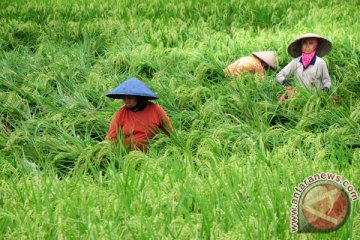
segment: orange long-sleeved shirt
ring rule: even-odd
[[[247,56],[239,59],[234,62],[224,69],[225,74],[232,77],[236,78],[240,76],[241,74],[245,72],[249,72],[253,74],[257,73],[260,77],[264,75],[264,68],[261,63],[261,61],[257,58],[253,56]]]
[[[125,144],[130,147],[135,149],[140,150],[147,152],[148,140],[152,139],[156,135],[160,129],[169,135],[168,129],[169,130],[173,131],[173,128],[169,119],[165,111],[158,105],[151,102],[148,102],[146,106],[143,110],[135,112],[131,110],[124,106],[116,113],[110,124],[108,132],[106,138],[115,141],[117,140],[117,136],[119,132],[123,132],[125,139]]]

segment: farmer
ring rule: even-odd
[[[261,78],[264,74],[266,69],[271,68],[275,70],[277,69],[276,62],[275,53],[272,51],[262,51],[260,52],[254,52],[253,51],[252,56],[248,56],[242,57],[231,64],[226,68],[225,67],[224,72],[226,76],[230,76],[236,78],[240,76],[242,74],[246,72],[259,75]]]
[[[286,98],[290,98],[295,91],[290,84],[288,78],[291,76],[295,76],[298,84],[299,83],[311,92],[317,92],[320,90],[328,91],[331,86],[331,82],[328,70],[325,61],[321,58],[330,52],[332,45],[330,41],[319,35],[311,33],[307,33],[294,40],[288,47],[288,52],[294,59],[277,74],[276,78],[277,82],[283,84],[286,91],[286,93],[282,94],[278,100],[281,105],[284,102]]]
[[[123,99],[124,105],[114,116],[110,124],[106,139],[116,142],[118,138],[118,134],[122,133],[124,136],[126,146],[131,149],[140,150],[147,153],[149,140],[153,138],[158,133],[160,129],[169,136],[173,128],[165,111],[158,105],[147,100],[158,99],[159,97],[149,89],[146,85],[136,78],[130,78],[124,82],[107,94],[108,97],[116,99]]]

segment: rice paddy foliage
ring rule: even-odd
[[[162,1],[111,1],[84,0],[80,1],[27,1],[0,1],[0,237],[7,239],[72,239],[76,238],[95,239],[155,239],[159,238],[180,239],[356,239],[360,238],[359,205],[354,203],[351,216],[340,230],[327,234],[291,234],[289,225],[291,197],[296,186],[306,177],[317,172],[334,172],[348,179],[356,187],[360,187],[360,91],[359,70],[360,46],[359,1],[291,1],[287,0],[265,1]],[[269,70],[263,80],[246,74],[238,80],[225,77],[222,69],[237,58],[262,50],[276,50],[279,67],[285,66],[291,59],[286,50],[291,40],[304,32],[315,32],[327,37],[333,42],[333,50],[325,57],[333,83],[332,92],[313,95],[299,88],[295,97],[279,107],[277,98],[283,90],[275,81],[275,72]],[[167,111],[176,131],[170,138],[161,133],[152,143],[147,155],[140,152],[127,152],[123,144],[114,145],[104,141],[110,119],[123,104],[106,98],[104,94],[132,75],[140,78],[160,96],[159,104]]]

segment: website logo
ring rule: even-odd
[[[306,233],[315,232],[328,232],[337,230],[345,223],[351,211],[351,202],[358,200],[358,195],[355,189],[348,180],[345,180],[340,176],[333,173],[317,173],[306,178],[296,187],[292,197],[291,217],[290,222],[292,232]]]

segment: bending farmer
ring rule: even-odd
[[[252,74],[256,74],[261,77],[265,74],[265,69],[269,68],[269,67],[275,70],[277,68],[275,55],[273,51],[263,51],[259,52],[253,52],[251,56],[242,57],[231,64],[226,68],[224,70],[225,75],[228,76],[235,78],[239,77],[242,73],[248,72]]]

